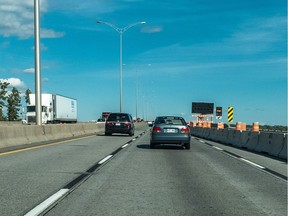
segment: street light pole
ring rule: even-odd
[[[39,0],[34,0],[34,33],[35,55],[34,53],[35,61],[35,102],[36,120],[36,124],[38,125],[42,125],[42,109],[41,90],[41,78],[40,59],[40,25],[39,10],[40,12]]]
[[[119,33],[120,37],[120,46],[119,51],[120,49],[119,57],[120,55],[120,62],[119,60],[120,64],[120,112],[122,112],[122,77],[123,79],[122,74],[123,69],[122,56],[122,38],[123,32],[120,31]]]
[[[120,37],[120,112],[122,112],[122,64],[122,39],[123,33],[133,26],[141,24],[145,24],[147,22],[141,22],[133,23],[123,28],[120,28],[108,22],[98,20],[97,23],[100,24],[104,24],[109,26],[118,32]]]

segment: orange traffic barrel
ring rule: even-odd
[[[259,132],[259,122],[254,122],[252,125],[252,132]]]
[[[237,122],[236,125],[236,130],[242,130],[242,123],[241,122]]]
[[[241,128],[242,131],[246,131],[246,123],[242,123]]]
[[[205,120],[203,123],[203,128],[207,128],[207,124],[208,124]]]
[[[207,128],[211,128],[211,122],[207,122]]]
[[[218,129],[224,129],[224,123],[218,123],[217,126]]]

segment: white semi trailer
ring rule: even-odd
[[[76,123],[77,121],[77,101],[78,100],[67,97],[56,94],[42,94],[42,111],[41,115],[42,121],[43,124],[54,123]],[[36,121],[35,94],[29,94],[29,103],[27,106],[26,120],[28,124],[31,123],[35,123]]]

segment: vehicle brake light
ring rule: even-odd
[[[125,122],[125,125],[130,126],[132,124],[129,122]]]
[[[106,125],[108,125],[113,124],[111,122],[107,121],[106,120]]]
[[[152,131],[153,133],[157,133],[161,132],[161,128],[159,127],[153,127]]]
[[[190,131],[188,127],[184,127],[181,129],[181,133],[188,133],[189,135]]]

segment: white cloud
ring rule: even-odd
[[[264,44],[278,42],[284,40],[286,40],[286,23],[287,25],[286,17],[276,17],[272,18],[255,20],[245,24],[236,32],[232,35],[231,40],[232,42],[239,43],[247,43],[248,45],[252,45],[256,43],[266,43]]]
[[[42,82],[48,82],[50,80],[48,78],[44,78],[43,77]]]
[[[27,73],[35,73],[35,69],[33,68],[29,68],[27,69],[26,69],[22,72]]]
[[[34,0],[27,1],[19,0],[0,0],[0,35],[7,37],[16,36],[22,39],[26,39],[34,35]],[[40,37],[47,38],[63,37],[64,33],[60,32],[56,32],[50,29],[42,29],[43,33]],[[47,11],[47,0],[41,0],[40,2],[41,12],[44,13]]]
[[[183,43],[173,44],[169,46],[156,48],[145,52],[138,56],[137,59],[145,59],[145,61],[157,62],[162,65],[165,62],[170,61],[171,57],[174,57],[175,62],[165,63],[165,65],[170,65],[165,70],[172,70],[172,65],[182,67],[199,67],[204,68],[227,67],[234,67],[244,65],[259,64],[272,64],[277,63],[284,64],[284,48],[280,48],[282,43],[283,47],[286,39],[286,17],[272,17],[253,20],[250,20],[244,23],[229,36],[217,42],[211,42],[192,44]],[[278,55],[271,58],[266,57],[259,58],[259,54],[276,52],[275,51],[281,49],[279,53]]]
[[[163,27],[161,26],[156,26],[152,27],[143,27],[141,30],[141,32],[146,33],[151,33],[162,32],[163,31]]]
[[[40,34],[41,34],[41,38],[57,38],[64,37],[65,33],[63,32],[57,32],[53,30],[49,29],[42,28]]]
[[[6,79],[0,79],[1,82],[8,82],[9,84],[9,86],[19,88],[25,88],[26,84],[25,86],[25,83],[18,78],[10,78]]]

